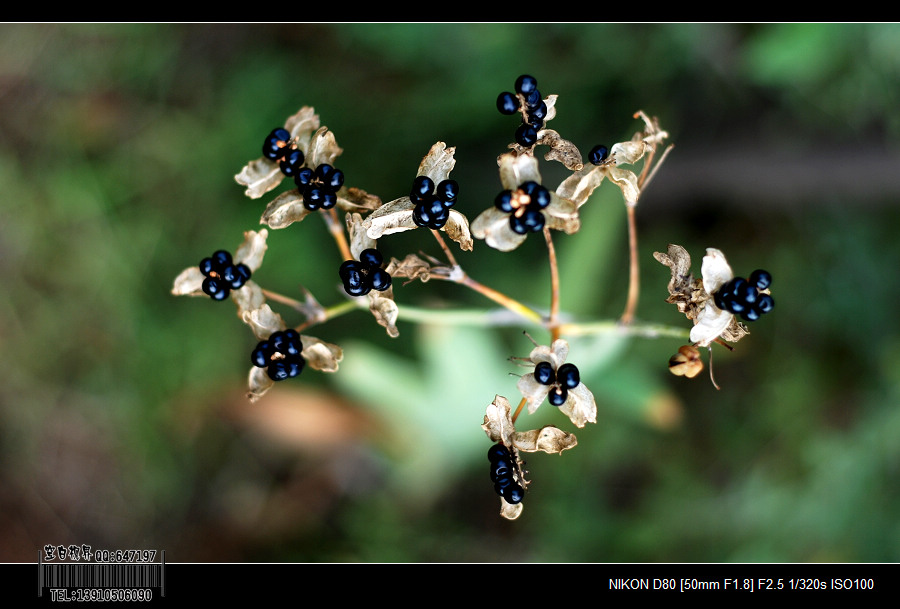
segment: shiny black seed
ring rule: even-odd
[[[508,213],[513,211],[512,203],[511,205],[512,194],[510,190],[506,190],[497,195],[494,202],[496,208],[503,212]]]
[[[302,190],[310,184],[315,175],[314,171],[310,168],[306,167],[301,169],[300,169],[295,177],[295,184]]]
[[[568,396],[568,391],[566,387],[554,386],[550,391],[548,395],[548,400],[550,404],[556,406],[560,406],[564,404]]]
[[[272,161],[279,159],[289,148],[287,144],[291,138],[290,132],[283,128],[276,128],[265,139],[262,149],[263,156]]]
[[[435,193],[438,198],[448,207],[458,198],[459,186],[456,180],[448,179],[442,181],[437,185]]]
[[[524,235],[528,233],[529,229],[526,225],[524,221],[521,217],[514,215],[510,215],[509,222],[511,230],[517,234]]]
[[[214,266],[212,258],[205,258],[201,260],[199,265],[199,269],[204,276],[209,276],[210,272],[214,270],[213,266]]]
[[[224,280],[229,283],[232,289],[238,289],[242,287],[251,276],[251,271],[245,264],[241,263],[235,265],[231,265],[225,268],[222,275]]]
[[[545,385],[551,385],[555,383],[556,377],[552,365],[548,362],[541,361],[535,367],[534,376],[538,383]]]
[[[537,89],[537,80],[532,76],[525,74],[518,77],[515,83],[515,91],[520,94],[526,95]]]
[[[371,272],[369,276],[372,288],[381,291],[388,289],[391,285],[391,276],[385,271],[379,268]]]
[[[267,367],[267,373],[270,378],[275,381],[280,381],[285,380],[291,377],[291,362],[284,360],[278,360],[270,363]]]
[[[557,378],[560,383],[568,389],[572,389],[576,387],[580,384],[580,374],[578,369],[574,364],[566,363],[561,366],[557,372]]]
[[[229,295],[229,288],[226,282],[220,279],[212,277],[207,277],[203,280],[201,288],[203,292],[210,296],[213,300],[220,301],[224,300]]]
[[[294,177],[300,170],[304,162],[304,156],[302,151],[298,149],[290,151],[281,157],[279,164],[280,170],[285,176]]]
[[[251,361],[255,367],[263,368],[268,366],[270,358],[274,354],[274,350],[268,341],[262,341],[258,343],[256,348],[251,352]]]
[[[545,187],[539,186],[532,195],[532,201],[536,204],[538,209],[543,209],[548,207],[552,199],[549,191]]]
[[[540,232],[543,228],[545,224],[545,217],[538,209],[530,208],[525,211],[523,217],[523,221],[527,230],[531,232]]]
[[[434,182],[427,176],[421,175],[416,177],[413,183],[410,194],[410,198],[418,198],[419,200],[423,200],[434,192],[435,186]]]
[[[752,272],[749,277],[749,283],[753,284],[758,290],[766,290],[771,284],[772,278],[770,273],[761,269],[759,269]]]
[[[359,261],[353,260],[347,260],[340,265],[339,270],[339,275],[343,280],[351,270],[357,272],[362,271],[363,265]]]
[[[515,139],[518,144],[524,147],[529,147],[534,145],[537,141],[537,131],[534,126],[524,123],[516,130]]]
[[[534,89],[534,90],[524,96],[525,98],[526,105],[528,109],[533,109],[539,106],[542,102],[542,95],[538,89]]]
[[[524,497],[524,491],[521,486],[514,484],[503,489],[502,496],[509,504],[517,504],[521,502]]]
[[[510,451],[502,444],[499,443],[492,446],[491,447],[488,452],[488,459],[492,462],[500,458],[510,458]]]
[[[774,300],[771,295],[765,294],[761,294],[758,299],[756,306],[760,313],[765,314],[771,311],[774,307]]]
[[[360,272],[355,270],[350,270],[343,279],[344,290],[351,296],[361,296],[367,294],[371,289],[371,285],[366,276]]]
[[[497,99],[497,107],[500,112],[505,115],[511,115],[516,113],[519,109],[520,104],[518,99],[512,92],[502,92]]]
[[[303,193],[303,203],[305,208],[310,211],[314,211],[320,208],[325,201],[326,190],[313,186],[308,186]]]
[[[336,206],[337,199],[337,195],[332,192],[325,191],[322,197],[322,201],[321,205],[322,209],[331,209]]]
[[[542,99],[538,105],[528,111],[529,118],[537,120],[543,122],[547,115],[548,111],[546,104]]]
[[[741,317],[743,320],[750,322],[758,320],[762,313],[753,305],[748,305],[748,307],[742,312]]]
[[[213,253],[212,259],[214,270],[221,272],[227,266],[232,264],[232,256],[228,251],[220,250]]]
[[[383,257],[377,249],[371,248],[363,250],[360,254],[360,262],[370,267],[380,267],[383,262]]]
[[[589,154],[589,161],[594,165],[599,165],[607,158],[609,151],[607,147],[603,145],[595,145],[591,150]]]

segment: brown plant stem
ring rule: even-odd
[[[342,255],[345,260],[352,260],[353,256],[351,252],[345,235],[344,228],[337,216],[335,209],[330,209],[326,211],[322,210],[321,216],[324,220]]]
[[[558,321],[560,304],[560,292],[558,267],[556,254],[549,227],[545,225],[543,231],[548,251],[551,279],[551,303],[549,321],[549,327],[551,331],[551,342],[559,339],[560,333]]]
[[[640,272],[638,258],[635,207],[628,205],[627,211],[629,242],[629,255],[630,259],[629,268],[629,285],[626,305],[620,320],[623,325],[628,325],[632,323],[638,303],[640,286]]]
[[[444,253],[448,261],[454,268],[459,266],[452,252],[447,245],[437,230],[431,229],[431,231]]]
[[[523,408],[527,402],[527,399],[523,397],[520,402],[516,410],[511,419],[513,424],[514,424],[516,420]]]

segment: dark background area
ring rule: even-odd
[[[33,561],[43,544],[91,544],[94,548],[166,550],[169,562],[732,562],[897,562],[900,552],[900,338],[895,329],[900,221],[900,25],[483,24],[73,25],[0,25],[0,344],[0,561]],[[390,200],[405,194],[423,156],[438,139],[456,147],[459,210],[472,221],[501,190],[495,162],[511,140],[517,120],[498,114],[494,99],[524,72],[535,76],[543,93],[560,95],[552,127],[583,150],[628,139],[642,125],[631,117],[639,109],[659,118],[675,148],[637,207],[642,290],[638,321],[688,329],[690,322],[664,301],[669,272],[651,257],[671,242],[685,246],[698,266],[707,246],[722,249],[738,276],[762,267],[772,272],[776,306],[733,351],[714,349],[717,391],[705,374],[690,380],[669,375],[666,364],[683,340],[622,337],[613,332],[572,340],[572,356],[598,401],[598,423],[578,432],[578,447],[559,456],[529,455],[531,486],[519,521],[501,520],[488,474],[482,416],[495,393],[517,400],[512,356],[526,356],[532,346],[518,328],[402,323],[394,341],[364,312],[352,313],[309,332],[346,350],[337,375],[308,371],[252,405],[243,398],[253,337],[228,304],[170,296],[173,277],[217,249],[234,249],[258,222],[266,201],[246,199],[232,176],[257,155],[264,135],[304,105],[313,106],[345,150],[338,163],[351,184]],[[625,212],[618,190],[605,183],[582,210],[582,231],[557,237],[564,311],[578,321],[615,320],[624,306],[628,272]],[[339,304],[336,250],[322,223],[313,218],[270,235],[268,255],[253,280],[295,298],[304,285],[325,305]],[[473,277],[539,308],[550,303],[545,249],[539,238],[510,254],[493,251],[480,241],[458,260]],[[457,286],[433,282],[396,288],[399,305],[489,309],[489,301]],[[438,249],[418,231],[383,240],[389,256]],[[546,404],[521,426],[572,426]],[[555,187],[564,173],[542,161],[544,183]]]

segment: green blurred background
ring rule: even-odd
[[[441,561],[843,561],[900,561],[900,337],[895,329],[900,253],[900,28],[896,25],[368,25],[35,25],[0,25],[0,342],[0,561],[33,561],[44,543],[166,550],[168,562],[217,561],[400,562]],[[561,456],[529,455],[531,486],[519,521],[503,521],[490,481],[481,419],[495,393],[516,397],[513,356],[527,356],[531,346],[521,329],[402,323],[394,341],[362,311],[309,332],[346,349],[336,376],[307,371],[251,406],[243,397],[253,337],[228,304],[170,296],[173,277],[220,247],[233,250],[257,223],[265,202],[246,199],[232,176],[258,153],[263,137],[302,105],[313,105],[345,151],[338,164],[352,184],[390,200],[406,193],[421,158],[438,139],[456,147],[459,209],[472,220],[500,190],[495,160],[511,139],[517,120],[499,115],[493,102],[522,72],[536,76],[543,93],[560,95],[552,127],[583,149],[627,139],[642,126],[631,115],[640,108],[659,119],[676,146],[638,207],[642,293],[638,320],[688,328],[688,321],[664,301],[669,273],[651,254],[679,242],[699,261],[706,247],[721,248],[739,276],[761,267],[773,272],[776,307],[733,352],[715,349],[717,392],[705,374],[691,381],[668,374],[665,363],[683,341],[601,335],[572,342],[572,357],[599,402],[598,423],[578,432],[579,445]],[[564,310],[578,320],[616,319],[624,306],[627,271],[625,214],[617,188],[604,184],[584,209],[581,233],[558,237]],[[337,251],[316,218],[271,234],[265,264],[253,277],[264,286],[298,298],[304,285],[324,304],[338,304]],[[538,307],[548,306],[547,260],[541,240],[531,239],[512,255],[492,251],[481,242],[458,258],[471,275]],[[492,307],[483,297],[453,285],[434,282],[396,288],[397,301],[424,307]],[[387,255],[439,251],[418,231],[382,240]],[[520,425],[572,425],[546,405]],[[545,182],[555,185],[563,173],[543,163]]]

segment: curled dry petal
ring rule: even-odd
[[[308,210],[304,207],[302,197],[297,189],[293,189],[279,195],[268,204],[260,219],[260,223],[267,225],[271,228],[276,229],[284,228],[295,222],[301,221],[312,212]]]
[[[575,234],[580,228],[580,220],[577,213],[577,208],[574,202],[561,198],[555,193],[551,192],[551,204],[544,210],[545,214],[546,224],[550,229],[562,231],[568,234]]]
[[[240,245],[235,253],[234,258],[234,263],[244,263],[253,273],[260,268],[265,253],[267,249],[267,241],[268,232],[265,228],[258,232],[253,230],[244,232],[245,241]]]
[[[717,291],[726,283],[734,278],[734,274],[724,255],[720,250],[713,248],[707,248],[707,253],[702,262],[701,269],[704,289],[711,296]]]
[[[346,217],[346,221],[349,237],[350,235],[350,249],[354,259],[358,260],[361,252],[367,249],[376,248],[376,240],[367,234],[361,214],[355,213],[348,213]]]
[[[392,258],[385,271],[390,274],[392,278],[405,278],[411,281],[418,279],[424,283],[430,279],[432,266],[427,262],[414,254],[408,254],[402,261],[395,258]]]
[[[344,151],[337,144],[333,132],[330,132],[327,127],[320,127],[311,138],[306,156],[306,165],[310,167],[317,167],[322,164],[326,164],[333,165],[335,159]]]
[[[306,155],[307,151],[306,144],[309,141],[310,134],[320,128],[320,118],[315,112],[313,107],[303,106],[298,112],[287,119],[285,123],[285,127],[291,134],[293,138],[298,138],[300,146]]]
[[[617,143],[613,145],[610,151],[610,155],[615,161],[616,165],[627,164],[633,164],[642,158],[650,146],[641,139],[634,139],[630,141]],[[636,134],[634,138],[639,138],[641,134]]]
[[[363,223],[363,227],[370,238],[377,239],[382,236],[419,228],[413,220],[413,211],[415,206],[409,197],[401,197],[382,206],[367,217]],[[468,221],[463,214],[451,209],[446,223],[441,229],[453,240],[457,242],[462,250],[470,252],[473,248],[473,241],[469,229]]]
[[[268,375],[265,368],[254,367],[249,372],[247,397],[251,403],[258,401],[275,383]]]
[[[572,201],[577,207],[581,207],[588,199],[596,188],[598,188],[606,176],[606,172],[603,166],[597,167],[598,166],[589,165],[574,173],[563,181],[557,188],[556,193],[559,197]]]
[[[338,371],[338,365],[343,357],[342,349],[336,345],[325,342],[317,338],[305,335],[301,335],[301,341],[303,348],[301,354],[311,368],[319,371],[332,373]]]
[[[557,132],[551,129],[543,129],[538,134],[538,139],[537,144],[549,146],[550,150],[544,156],[545,160],[550,161],[558,161],[571,171],[577,171],[582,169],[584,165],[580,152],[576,146],[571,142],[562,138]]]
[[[377,195],[369,194],[364,190],[353,187],[342,189],[337,199],[337,207],[345,211],[351,212],[370,211],[377,209],[383,204],[382,200]]]
[[[282,318],[278,313],[274,312],[268,304],[264,304],[258,308],[244,311],[241,316],[243,322],[250,326],[251,329],[259,340],[266,340],[273,332],[284,330],[286,325]]]
[[[495,207],[491,207],[479,214],[472,223],[471,228],[472,234],[477,238],[485,240],[488,246],[501,251],[512,251],[521,245],[527,239],[527,234],[517,234],[509,227],[509,214],[503,212]]]
[[[690,340],[700,346],[707,346],[722,334],[735,318],[732,313],[716,308],[711,300],[706,302],[704,309],[700,312],[690,333]]]
[[[568,390],[568,397],[566,401],[559,409],[570,418],[573,424],[580,428],[584,427],[586,423],[596,423],[597,408],[595,399],[592,393],[583,382],[574,388]]]
[[[539,429],[525,432],[515,432],[513,440],[515,447],[522,451],[529,452],[542,451],[549,454],[558,454],[577,445],[576,435],[567,433],[554,426],[549,425]]]
[[[284,176],[281,172],[278,164],[262,157],[250,162],[242,168],[241,172],[235,176],[235,180],[238,184],[246,186],[245,195],[252,199],[257,199],[261,197],[266,193],[275,188],[280,184]]]
[[[186,268],[178,275],[174,281],[171,293],[176,296],[188,295],[193,296],[209,296],[202,292],[202,283],[204,278],[198,266]]]
[[[534,181],[541,184],[541,176],[539,171],[538,162],[532,155],[528,154],[517,155],[513,153],[507,153],[502,155],[498,158],[499,172],[501,182],[503,189],[514,190],[526,181]]]
[[[261,308],[266,300],[259,285],[250,279],[241,289],[232,291],[232,298],[237,306],[237,315],[243,321],[245,313]]]
[[[517,388],[527,401],[529,414],[533,414],[546,398],[552,386],[540,384],[535,378],[533,373],[522,375],[517,382]]]
[[[524,508],[524,503],[511,504],[507,502],[501,497],[501,510],[500,515],[507,520],[515,520],[520,516]]]
[[[449,174],[454,167],[456,162],[454,157],[455,151],[455,147],[447,147],[445,143],[439,141],[432,146],[428,153],[423,159],[420,164],[417,175],[423,175],[428,176],[436,185],[449,178]]]
[[[688,252],[682,246],[670,243],[666,253],[654,252],[654,258],[662,264],[669,267],[671,272],[671,277],[667,287],[669,295],[665,302],[675,304],[680,312],[685,314],[688,319],[695,320],[708,297],[700,281],[695,279],[690,271],[691,263],[691,258]]]
[[[398,306],[393,299],[393,288],[391,287],[382,292],[374,290],[369,293],[369,308],[379,325],[383,326],[390,337],[395,338],[399,335],[399,331],[396,326],[396,322],[399,314]]]
[[[508,447],[513,445],[513,438],[515,433],[515,429],[511,417],[511,407],[509,402],[504,396],[496,395],[492,403],[487,406],[482,427],[490,440],[495,443],[500,443]]]
[[[637,176],[632,172],[628,170],[608,165],[605,169],[609,178],[619,187],[628,206],[636,206],[640,194],[640,189],[638,185]]]

